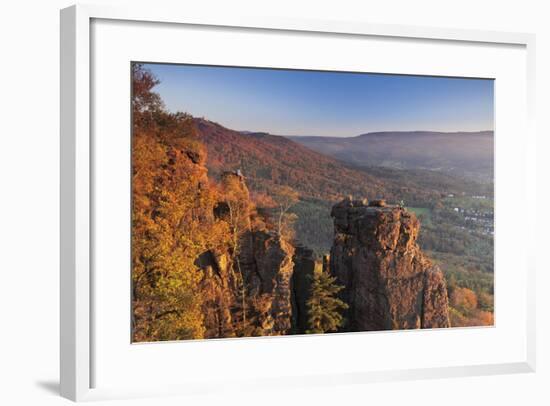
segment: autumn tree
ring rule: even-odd
[[[274,229],[273,221],[272,217],[273,211],[277,206],[277,205],[273,198],[269,194],[262,192],[254,191],[250,193],[250,197],[254,204],[256,211],[257,216],[255,216],[257,220],[261,220],[256,222],[255,226],[260,229],[265,227],[269,229]],[[261,221],[261,225],[259,224]]]
[[[330,276],[327,272],[322,272],[320,264],[316,264],[311,287],[310,297],[307,302],[308,312],[308,321],[309,329],[305,332],[310,333],[316,333],[335,332],[343,325],[344,321],[342,313],[348,308],[347,304],[338,298],[338,293],[344,288],[336,283],[336,278]]]
[[[134,310],[134,336],[139,339],[150,340],[158,340],[192,338],[201,338],[203,333],[201,307],[201,301],[195,288],[200,281],[200,275],[196,272],[193,263],[193,256],[206,246],[206,241],[201,241],[201,221],[193,211],[196,205],[196,199],[202,200],[209,197],[197,195],[197,190],[194,183],[190,178],[200,176],[196,171],[183,171],[182,165],[192,170],[192,165],[184,165],[185,157],[173,154],[164,146],[158,143],[153,135],[144,132],[134,136],[133,151],[133,172],[132,243]]]
[[[241,241],[245,233],[250,230],[250,212],[252,208],[248,190],[241,176],[232,172],[226,172],[222,177],[222,194],[228,209],[228,214],[227,218],[230,229],[230,242],[232,254],[237,274],[233,281],[237,282],[235,287],[240,297],[240,315],[241,323],[240,330],[244,330],[247,323],[247,288],[244,274],[241,265]]]
[[[478,303],[477,301],[477,297],[474,291],[470,290],[471,289],[457,287],[453,289],[450,299],[450,305],[459,310],[463,313],[467,313],[472,311],[477,308]]]
[[[293,188],[286,186],[278,187],[272,197],[276,204],[277,220],[277,233],[280,238],[292,239],[293,235],[293,230],[292,226],[297,217],[294,213],[290,213],[289,210],[299,201],[299,195]]]
[[[494,325],[494,318],[493,313],[484,309],[489,307],[489,302],[492,302],[492,298],[486,297],[489,295],[482,293],[478,297],[474,291],[470,289],[461,287],[455,287],[451,292],[449,301],[450,307],[450,313],[451,325],[454,327],[477,326]],[[480,309],[480,304],[484,307]],[[480,302],[479,298],[483,299]]]
[[[134,117],[132,152],[132,275],[133,311],[132,315],[133,339],[139,341],[174,340],[204,337],[203,296],[201,290],[201,281],[204,277],[194,262],[202,252],[226,245],[229,232],[227,223],[214,219],[212,214],[216,199],[215,191],[209,186],[204,165],[206,154],[203,147],[196,139],[191,118],[181,114],[171,114],[164,111],[159,97],[151,91],[157,82],[152,74],[136,64],[133,69],[133,94],[132,105]]]
[[[134,131],[152,126],[153,120],[153,116],[157,113],[162,111],[164,106],[158,93],[152,91],[155,86],[159,84],[159,80],[148,70],[143,67],[143,64],[136,63],[132,63],[131,67],[132,75],[132,103],[133,125]]]

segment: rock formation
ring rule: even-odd
[[[238,260],[245,282],[245,286],[248,296],[254,298],[262,298],[263,313],[273,321],[263,325],[264,333],[270,335],[280,335],[289,333],[291,328],[292,311],[290,281],[293,273],[294,267],[293,261],[294,247],[285,241],[265,231],[250,231],[243,237]]]
[[[204,274],[200,286],[200,288],[203,293],[203,309],[205,332],[205,337],[214,338],[233,337],[236,335],[231,312],[231,308],[235,298],[231,283],[230,271],[226,263],[218,265],[214,262],[206,262],[209,261],[215,261],[214,257],[209,254],[204,256],[202,265]]]
[[[349,306],[346,316],[347,322],[345,331],[361,331],[449,327],[448,309],[446,283],[441,270],[424,255],[416,242],[420,227],[419,222],[414,214],[401,207],[387,205],[377,201],[370,205],[366,200],[356,201],[347,198],[333,207],[331,215],[334,219],[335,235],[330,257],[330,271],[344,287],[342,298]]]
[[[292,323],[293,327],[292,332],[296,334],[304,334],[308,328],[308,311],[307,302],[310,296],[315,267],[315,261],[312,249],[301,246],[297,246],[293,257],[294,269],[291,282],[292,312]]]
[[[222,176],[222,196],[226,199],[215,203],[212,214],[217,220],[226,222],[231,232],[227,245],[220,248],[208,250],[199,256],[194,264],[203,271],[202,291],[205,297],[203,308],[206,337],[221,337],[267,335],[281,335],[290,333],[292,326],[292,311],[291,280],[294,270],[293,256],[295,248],[289,243],[253,220],[254,212],[244,177],[234,172],[225,172]]]

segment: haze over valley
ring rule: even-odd
[[[456,177],[464,177],[483,182],[489,183],[493,181],[494,137],[493,131],[461,132],[404,131],[398,132],[376,132],[363,134],[355,137],[335,137],[293,136],[289,138],[313,150],[336,158],[344,162],[360,166],[378,166],[399,169],[424,169],[443,172]]]

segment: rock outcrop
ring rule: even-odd
[[[268,335],[277,335],[290,334],[292,327],[292,303],[291,280],[294,269],[293,257],[295,249],[291,244],[265,228],[261,222],[253,221],[254,211],[244,177],[236,172],[225,172],[222,176],[222,195],[225,199],[215,203],[213,210],[213,218],[226,223],[231,233],[227,243],[220,248],[208,250],[199,256],[195,263],[203,272],[202,288],[204,299],[203,309],[206,332],[205,337],[220,337]]]
[[[204,336],[208,338],[216,338],[235,337],[237,333],[233,311],[236,301],[236,291],[237,281],[233,269],[235,265],[234,260],[228,250],[224,250],[221,252],[214,250],[209,250],[204,252],[195,259],[194,263],[202,272],[202,279],[199,286],[203,302],[202,304],[203,320],[205,329]]]
[[[310,249],[302,246],[297,246],[293,257],[294,269],[291,281],[292,313],[292,332],[295,334],[304,334],[308,328],[308,309],[307,302],[311,294],[311,286],[313,281],[315,266],[314,252]]]
[[[269,335],[282,335],[290,332],[292,321],[292,308],[290,283],[294,268],[293,259],[294,247],[285,241],[265,231],[252,231],[243,237],[238,259],[240,268],[243,275],[248,296],[254,298],[262,298],[263,313],[273,321],[263,325],[265,333]]]
[[[449,327],[449,322],[446,283],[441,270],[424,255],[416,242],[420,228],[420,224],[415,215],[401,207],[381,204],[379,200],[370,205],[366,200],[356,201],[347,198],[333,207],[331,215],[334,219],[335,235],[330,257],[330,271],[344,287],[341,298],[350,306],[346,314],[347,324],[344,331],[363,331]]]

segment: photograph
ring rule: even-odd
[[[184,340],[494,326],[494,78],[451,77],[387,73],[131,62],[131,342],[136,343]]]
[[[98,0],[83,2],[30,0],[3,4],[2,37],[2,187],[2,325],[0,406],[66,406],[70,403],[97,406],[338,406],[402,404],[408,406],[549,405],[550,353],[545,346],[550,337],[549,251],[550,152],[550,74],[550,27],[546,2],[463,1],[454,5],[434,0],[354,1],[186,1]]]

